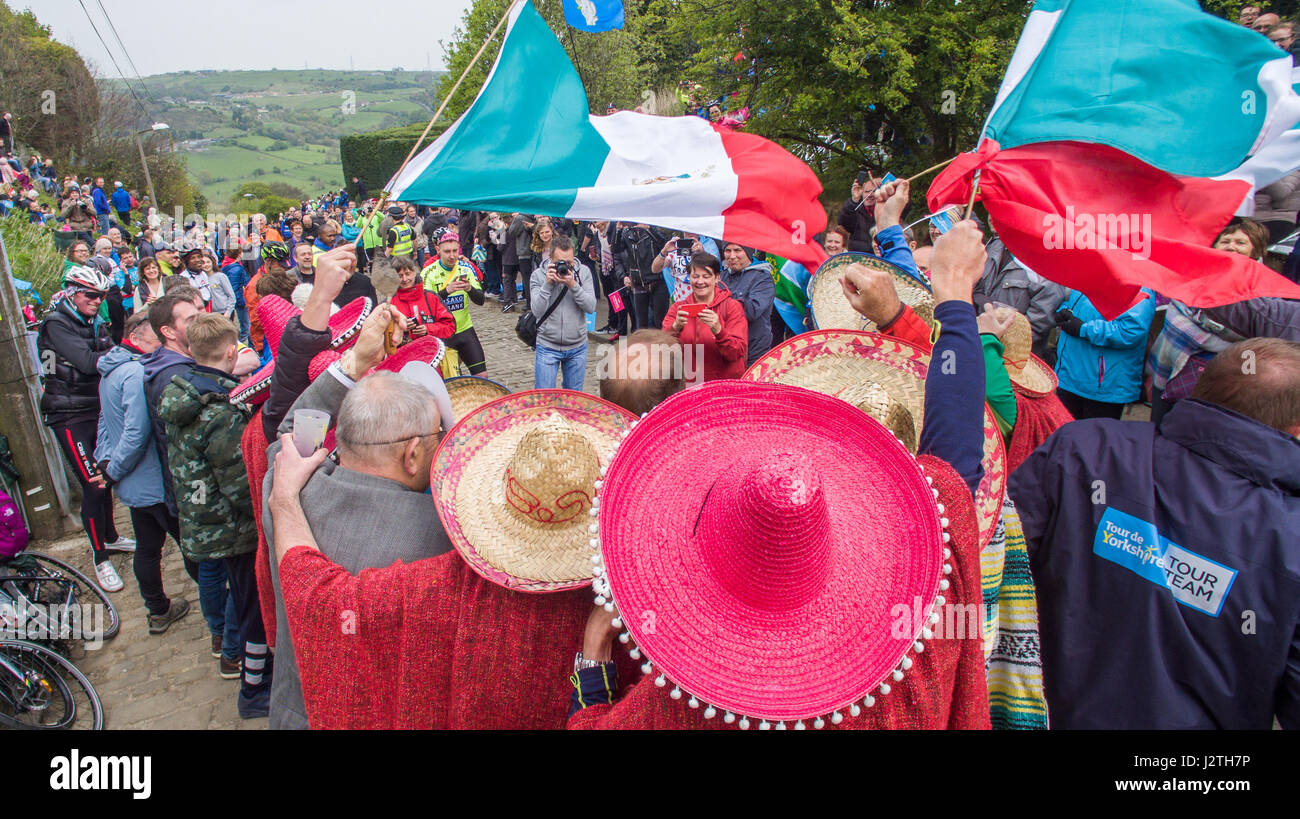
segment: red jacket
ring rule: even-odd
[[[281,590],[292,633],[308,718],[312,729],[558,729],[564,727],[570,703],[572,662],[582,643],[594,596],[590,588],[545,594],[513,592],[485,580],[468,567],[455,551],[424,560],[350,574],[317,551],[297,545],[286,554],[279,567]],[[619,665],[620,679],[637,680],[640,668],[623,650]]]
[[[717,315],[722,329],[717,335],[697,316],[688,318],[685,325],[677,336],[685,349],[689,350],[694,345],[701,345],[702,363],[695,360],[694,365],[702,368],[703,381],[741,377],[745,373],[748,343],[748,324],[742,304],[732,298],[729,290],[719,285],[709,306]],[[663,331],[671,333],[681,305],[694,303],[694,296],[671,305],[662,326]]]
[[[258,545],[255,560],[255,571],[259,603],[268,647],[274,648],[276,641],[276,615],[275,594],[270,567],[270,556],[262,522],[262,485],[269,468],[267,455],[268,441],[264,431],[260,407],[250,419],[241,438],[241,448],[250,487],[250,496],[258,533]]]
[[[412,287],[397,290],[392,298],[391,303],[408,319],[419,318],[428,329],[429,335],[442,339],[446,339],[455,333],[456,324],[455,319],[437,296],[424,288],[423,283],[418,281]]]
[[[914,665],[886,696],[876,692],[876,705],[863,709],[857,718],[845,714],[839,729],[990,729],[990,721],[981,632],[983,606],[979,556],[979,540],[971,492],[960,476],[946,463],[929,455],[918,458],[931,478],[949,517],[953,568],[945,606],[964,605],[962,621],[973,603],[976,614],[963,639],[939,638],[926,642],[923,653],[912,654]],[[569,729],[736,729],[736,724],[725,724],[720,715],[707,721],[699,709],[690,709],[685,698],[674,700],[669,696],[670,687],[657,687],[649,675],[628,686],[620,666],[619,679],[625,695],[611,705],[596,704],[576,712],[568,722]],[[624,645],[614,645],[615,656],[627,656]],[[751,730],[757,727],[757,720],[751,720]]]

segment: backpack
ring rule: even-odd
[[[535,348],[540,324],[546,320],[558,306],[570,289],[564,286],[561,292],[551,303],[540,319],[533,316],[531,310],[525,311],[518,319],[515,330],[518,337],[530,348]]]
[[[29,534],[21,513],[17,505],[8,493],[0,488],[0,560],[8,559],[17,555],[25,549],[28,543]]]

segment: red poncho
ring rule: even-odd
[[[1054,392],[1044,395],[1027,395],[1016,389],[1013,382],[1017,408],[1016,423],[1008,443],[1008,475],[1027,459],[1029,455],[1060,427],[1075,420]]]
[[[857,718],[845,714],[843,722],[833,728],[854,730],[871,729],[990,729],[990,721],[979,614],[963,639],[936,639],[925,642],[925,651],[914,657],[914,665],[887,695],[877,695],[873,708],[864,708]],[[672,700],[668,687],[658,688],[649,675],[630,685],[620,666],[620,679],[625,695],[612,705],[592,705],[572,715],[567,725],[573,729],[734,729],[737,723],[726,724],[719,716],[706,721],[699,709],[690,709],[685,699]],[[933,478],[950,521],[953,572],[948,577],[951,589],[945,593],[949,606],[974,604],[976,612],[983,612],[978,535],[971,492],[966,484],[947,463],[926,455],[918,459]],[[620,646],[615,647],[616,656],[628,654]]]
[[[570,699],[573,658],[582,645],[586,623],[594,602],[590,588],[545,594],[515,593],[481,578],[454,551],[433,558],[350,574],[317,551],[299,546],[290,550],[279,565],[281,589],[292,630],[307,714],[312,729],[556,729],[564,727]],[[641,674],[625,650],[620,658],[619,679],[636,680]]]
[[[241,440],[241,450],[245,463],[249,483],[252,506],[258,533],[258,543],[255,561],[255,570],[259,601],[268,646],[274,649],[276,634],[276,612],[275,593],[270,568],[270,556],[262,522],[262,485],[269,468],[266,450],[269,445],[263,427],[260,407],[250,419]]]

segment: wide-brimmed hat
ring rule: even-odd
[[[877,329],[875,323],[859,315],[845,297],[841,283],[844,270],[851,264],[859,264],[889,273],[893,279],[895,288],[902,303],[909,306],[931,327],[935,326],[933,297],[927,284],[911,275],[904,269],[873,255],[859,252],[845,252],[831,257],[821,264],[810,279],[807,288],[814,329],[840,329],[873,331]]]
[[[329,349],[317,355],[312,362],[329,352],[341,353],[354,343],[365,320],[371,312],[372,304],[368,297],[361,297],[350,302],[329,317],[328,324],[331,340]],[[267,295],[260,299],[257,306],[258,314],[264,332],[265,342],[274,351],[278,350],[281,337],[290,319],[303,312],[289,302],[276,295]],[[269,390],[275,367],[275,359],[252,374],[230,393],[230,401],[250,406],[259,404],[269,398]],[[325,366],[332,362],[335,358],[326,362]]]
[[[568,390],[536,390],[506,395],[478,408],[460,420],[443,439],[431,465],[431,487],[437,510],[448,536],[468,565],[485,579],[509,589],[530,592],[548,592],[583,587],[591,582],[592,509],[596,486],[621,435],[629,428],[636,415],[600,398]]]
[[[792,386],[719,379],[671,396],[638,422],[617,449],[598,494],[598,552],[594,557],[596,603],[619,611],[613,625],[627,629],[643,671],[704,714],[748,727],[750,720],[838,722],[842,711],[872,706],[912,665],[948,586],[947,521],[920,463],[882,425],[844,401]],[[899,628],[899,610],[924,614]]]
[[[1032,354],[1032,328],[1026,316],[1008,307],[1014,314],[1012,323],[1002,336],[1004,365],[1014,388],[1031,396],[1040,396],[1055,392],[1059,381],[1052,368],[1040,358]]]
[[[469,375],[446,379],[445,384],[449,394],[454,414],[458,420],[463,418],[486,403],[512,393],[509,389],[502,384],[483,377]]]
[[[929,355],[919,347],[891,337],[861,331],[823,330],[804,333],[777,346],[756,361],[743,377],[747,380],[794,385],[840,398],[867,412],[891,430],[914,453],[920,441],[924,416],[924,394]],[[1008,475],[1006,451],[993,412],[985,405],[983,424],[983,476],[975,494],[975,508],[981,548],[993,538],[1001,512]]]

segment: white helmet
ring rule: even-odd
[[[65,273],[64,280],[67,286],[91,290],[102,293],[106,293],[111,285],[107,277],[97,269],[88,266],[74,265]]]

